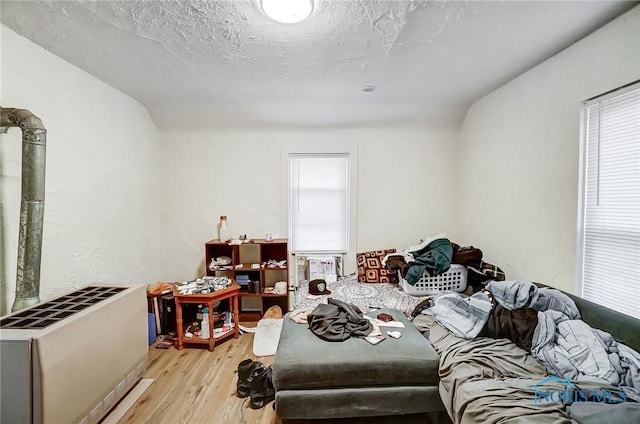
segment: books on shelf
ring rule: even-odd
[[[249,286],[250,280],[250,278],[248,274],[239,274],[235,276],[236,281],[240,286],[242,291],[247,291]]]
[[[218,328],[214,328],[214,339],[216,339],[231,331],[236,327],[232,321],[230,324],[224,324],[222,327]]]
[[[214,327],[213,332],[214,340],[234,330],[235,324],[233,321],[233,313],[225,313],[224,316],[224,321],[221,327]]]

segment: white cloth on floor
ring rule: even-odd
[[[259,320],[254,334],[253,349],[253,354],[258,357],[275,355],[279,340],[283,322],[283,318],[275,319],[277,318],[266,318]]]

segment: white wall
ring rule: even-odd
[[[485,259],[504,268],[508,278],[543,282],[571,292],[574,286],[578,189],[580,114],[582,101],[640,78],[640,8],[638,7],[601,29],[483,98],[472,106],[461,128],[460,151],[462,158],[460,193],[463,200],[459,213],[460,230],[467,242],[480,247],[485,254]]]
[[[639,12],[638,8],[477,102],[469,111],[461,130],[426,127],[388,128],[224,129],[165,132],[161,137],[142,105],[2,26],[2,105],[30,109],[41,118],[48,129],[47,183],[41,296],[45,298],[91,282],[142,283],[190,279],[204,272],[204,242],[216,236],[217,217],[227,214],[233,235],[246,233],[249,237],[286,236],[285,152],[325,145],[357,152],[357,187],[355,247],[357,251],[391,247],[404,248],[425,236],[445,232],[457,243],[478,245],[485,253],[485,259],[504,267],[509,277],[547,282],[571,290],[573,282],[578,171],[578,146],[580,101],[640,77]],[[0,277],[3,314],[14,298],[20,175],[20,130],[13,128],[0,143],[2,186]]]
[[[146,284],[155,281],[159,268],[160,227],[158,193],[158,178],[159,133],[144,107],[127,96],[2,26],[1,30],[2,90],[0,101],[1,106],[28,109],[41,119],[47,129],[47,152],[45,210],[40,296],[42,300],[91,283],[106,283],[120,285],[127,283]],[[0,261],[0,281],[2,296],[0,312],[7,313],[14,299],[17,255],[21,168],[21,130],[12,127],[0,143],[1,206]]]
[[[361,251],[391,247],[404,248],[417,243],[422,237],[440,232],[454,233],[453,196],[455,181],[455,166],[456,130],[419,128],[316,128],[289,131],[265,128],[261,129],[222,129],[195,132],[179,131],[163,134],[163,197],[171,200],[162,206],[163,218],[162,261],[164,278],[171,280],[185,280],[204,273],[204,242],[217,237],[216,226],[220,215],[228,215],[231,236],[242,234],[262,239],[267,231],[277,237],[287,237],[286,158],[286,152],[309,151],[314,149],[344,151],[357,151],[357,205],[354,249]],[[347,271],[355,271],[355,259],[347,265]]]

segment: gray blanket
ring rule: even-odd
[[[539,289],[533,283],[518,281],[491,281],[486,287],[496,301],[506,308],[513,309],[528,307],[538,310],[538,322],[533,334],[531,353],[544,364],[549,372],[564,379],[569,378],[576,381],[591,381],[622,387],[628,398],[640,402],[640,354],[620,343],[616,342],[610,334],[593,328],[579,319],[580,315],[575,303],[567,296],[555,289]],[[454,293],[437,296],[434,300],[434,306],[426,312],[432,313],[436,320],[455,335],[469,339],[475,338],[486,323],[491,307],[491,300],[484,294],[476,293],[470,298],[461,294]]]
[[[505,339],[477,338],[473,341],[457,337],[437,323],[433,323],[430,329],[429,339],[440,357],[439,372],[440,378],[439,389],[442,401],[454,424],[463,423],[550,423],[558,424],[573,423],[564,405],[554,402],[535,402],[535,392],[534,387],[546,378],[545,367],[538,361],[526,352]],[[562,385],[553,381],[544,386],[548,390],[562,390]]]
[[[538,312],[538,324],[534,333],[531,352],[533,356],[541,360],[552,374],[576,381],[601,381],[622,388],[628,397],[640,403],[640,354],[634,351],[625,345],[617,342],[609,333],[593,328],[581,320],[570,319],[566,316],[556,311],[550,311]]]
[[[428,331],[428,337],[440,357],[439,372],[440,379],[439,390],[445,407],[454,424],[463,423],[552,423],[592,424],[601,423],[603,416],[609,417],[609,423],[632,422],[640,416],[640,404],[634,402],[608,403],[590,401],[582,402],[593,393],[611,393],[609,401],[618,402],[624,400],[618,394],[618,388],[597,382],[569,383],[555,377],[549,377],[543,364],[527,352],[505,339],[492,339],[481,337],[471,340],[457,337],[428,316],[421,316],[416,319],[424,330]]]

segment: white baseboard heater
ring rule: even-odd
[[[142,285],[133,287],[90,286],[0,318],[0,423],[60,424],[97,424],[141,377],[146,368],[148,353],[148,329],[146,287]]]

